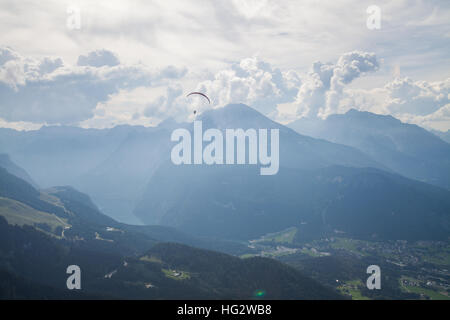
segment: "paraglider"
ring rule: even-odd
[[[209,98],[204,94],[200,92],[193,92],[189,93],[186,97],[188,97],[192,95],[199,95],[205,98],[206,98],[206,99],[210,105],[210,103],[211,103]],[[194,116],[196,115],[197,111],[198,110],[194,110],[193,112]]]
[[[186,97],[188,97],[192,95],[200,95],[206,98],[209,104],[211,103],[209,98],[204,94],[200,92],[193,92],[189,93]]]

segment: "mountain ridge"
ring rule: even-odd
[[[37,299],[162,299],[204,298],[213,299],[251,299],[257,289],[265,289],[268,293],[266,299],[305,299],[309,297],[325,299],[343,299],[340,294],[284,264],[265,258],[242,259],[221,253],[174,243],[162,243],[150,237],[152,231],[149,227],[127,226],[102,215],[87,196],[70,187],[57,187],[47,190],[53,202],[47,202],[49,197],[44,197],[28,183],[0,168],[0,201],[5,196],[10,196],[46,209],[66,218],[67,224],[57,232],[42,227],[43,223],[18,225],[0,211],[0,297],[4,299],[32,298]],[[66,287],[66,267],[73,264],[79,265],[83,273],[83,290],[81,294],[76,290],[68,291]],[[176,268],[187,277],[178,279],[172,270]],[[259,273],[270,276],[261,279]],[[14,188],[5,190],[4,186],[10,186]]]
[[[119,126],[109,129],[86,129],[69,127],[66,133],[65,127],[45,127],[40,130],[25,132],[0,131],[0,152],[7,152],[14,157],[18,164],[29,172],[43,188],[59,185],[70,185],[90,195],[102,211],[120,221],[137,224],[141,222],[131,214],[142,197],[146,186],[159,166],[170,161],[170,150],[173,144],[170,140],[171,131],[181,127],[189,129],[193,123],[178,123],[168,120],[159,127]],[[269,119],[250,107],[241,104],[228,106],[220,109],[208,111],[198,115],[198,120],[203,120],[205,129],[211,126],[238,128],[257,127],[280,129],[280,161],[282,166],[312,168],[336,164],[361,167],[370,166],[386,168],[355,148],[299,135],[292,130]]]
[[[359,111],[352,109],[346,113],[330,115],[327,119],[299,119],[287,125],[301,133],[354,147],[362,151],[378,162],[398,173],[410,178],[441,186],[450,189],[450,145],[426,130],[416,125],[402,122],[394,117]]]

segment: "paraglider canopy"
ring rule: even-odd
[[[200,92],[193,92],[189,93],[186,97],[188,97],[192,95],[200,95],[207,99],[207,100],[209,104],[211,103],[209,98],[204,94]]]

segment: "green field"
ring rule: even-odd
[[[259,239],[255,241],[257,242],[268,242],[283,243],[287,243],[291,244],[292,243],[297,232],[297,228],[293,227],[292,227],[285,230],[278,232],[274,233],[270,233],[263,236]]]
[[[335,241],[329,246],[334,249],[341,249],[353,252],[362,255],[366,255],[358,249],[358,246],[362,245],[363,241],[353,239],[345,238],[335,238]]]
[[[329,255],[324,253],[313,249],[314,248],[307,248],[305,247],[300,250],[301,253],[308,255],[312,257],[321,257],[327,255]]]
[[[425,252],[421,255],[421,260],[425,262],[431,263],[437,265],[448,267],[450,266],[450,249],[449,245],[444,248],[435,248],[431,246],[430,246],[428,247],[427,247]]]
[[[402,276],[400,280],[400,285],[402,289],[403,290],[407,292],[413,293],[420,294],[433,300],[450,300],[450,297],[446,295],[442,294],[435,290],[423,287],[423,282],[419,281],[419,280],[408,277],[407,277]],[[419,284],[419,286],[407,285],[403,284],[403,280],[408,280]]]
[[[447,296],[435,291],[428,289],[420,287],[408,287],[405,289],[409,292],[420,294],[422,294],[432,299],[433,300],[450,300],[450,297]]]
[[[360,289],[363,285],[363,283],[359,280],[353,280],[349,281],[346,281],[341,284],[338,288],[338,289],[342,294],[347,295],[351,295],[353,301],[354,300],[370,300],[370,298],[366,297],[361,294]]]
[[[160,259],[153,256],[150,256],[147,255],[143,256],[139,259],[142,261],[154,263],[162,264],[162,261]]]
[[[176,280],[183,280],[190,279],[191,276],[189,272],[177,270],[163,269],[162,270],[166,277]]]
[[[0,215],[4,217],[8,222],[9,224],[22,226],[25,225],[35,226],[37,225],[44,224],[48,226],[53,233],[56,228],[60,227],[63,229],[70,226],[65,219],[62,219],[53,214],[48,213],[36,210],[20,202],[7,198],[0,197]]]

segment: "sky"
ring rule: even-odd
[[[153,126],[170,117],[178,121],[193,121],[193,110],[201,112],[209,108],[219,108],[229,103],[246,103],[274,120],[285,124],[300,118],[325,118],[332,113],[344,113],[352,108],[394,116],[403,121],[443,131],[450,130],[450,1],[346,1],[251,0],[79,1],[22,1],[0,0],[0,126],[24,130],[36,129],[44,125],[70,125],[88,128],[105,128],[123,124]],[[202,91],[211,98],[211,106],[199,97],[185,97],[190,91]]]

